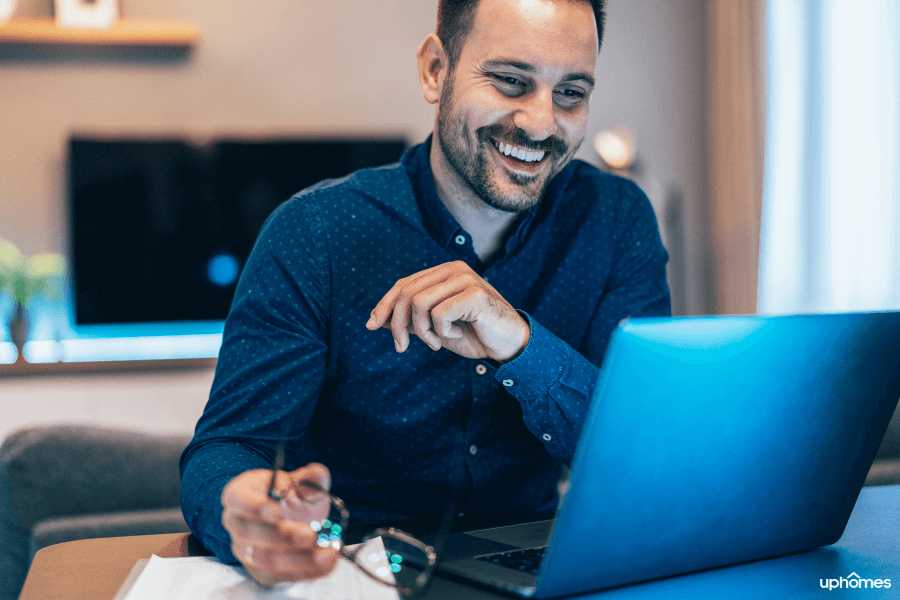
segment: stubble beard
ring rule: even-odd
[[[449,164],[485,204],[501,211],[515,213],[527,211],[537,205],[541,200],[551,179],[571,161],[581,142],[569,151],[568,146],[563,140],[553,137],[540,141],[531,140],[523,131],[513,126],[497,124],[481,127],[472,133],[462,115],[457,111],[452,95],[454,86],[452,69],[448,76],[440,99],[438,117],[438,141]],[[504,170],[504,174],[498,173],[493,177],[487,154],[491,152],[495,139],[530,150],[541,150],[550,154],[544,159],[551,161],[549,172],[528,175]],[[504,176],[519,190],[504,193],[496,179]]]

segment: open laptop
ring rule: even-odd
[[[645,319],[625,320],[614,332],[572,466],[570,486],[555,520],[450,535],[439,569],[526,597],[555,597],[618,586],[806,550],[836,542],[842,534],[900,395],[900,312],[856,314]]]

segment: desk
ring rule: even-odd
[[[776,598],[900,598],[900,485],[863,489],[844,534],[837,544],[808,552],[662,580],[583,596],[607,600],[633,599]],[[84,540],[51,546],[38,551],[19,600],[112,600],[137,560],[156,554],[163,557],[195,556],[200,549],[193,546],[187,533]],[[475,600],[503,597],[442,577],[437,577],[426,598],[463,598]],[[827,589],[820,588],[820,579],[847,578],[852,572],[864,579],[891,579],[891,589]]]

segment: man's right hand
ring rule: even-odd
[[[260,469],[245,472],[233,478],[224,488],[221,499],[223,507],[222,522],[231,537],[231,550],[252,577],[268,588],[280,583],[317,578],[330,573],[337,564],[338,552],[330,547],[321,548],[317,544],[317,535],[306,522],[285,519],[281,503],[267,497],[272,471]],[[330,490],[330,473],[324,465],[312,463],[291,473],[279,472],[276,479],[275,490],[285,490],[291,487],[291,481],[308,480]]]

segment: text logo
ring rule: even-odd
[[[855,589],[862,588],[891,588],[891,579],[865,579],[853,572],[846,577],[826,579],[820,579],[820,586],[829,590],[847,588]]]

